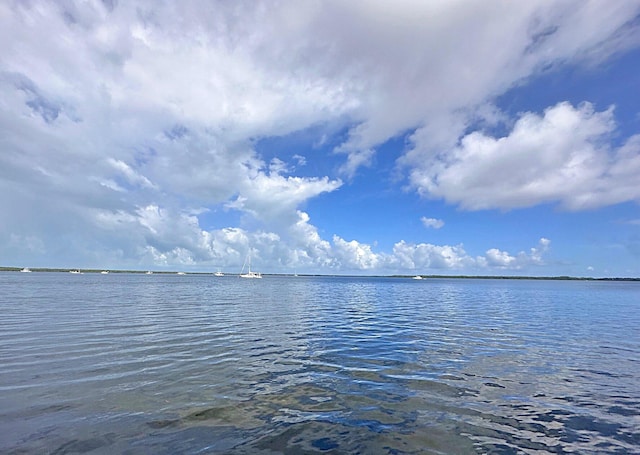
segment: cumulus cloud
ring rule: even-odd
[[[262,248],[271,243],[277,243],[279,239],[276,234],[269,234],[266,241],[263,232],[251,232],[233,227],[211,230],[202,229],[197,214],[179,211],[171,208],[155,205],[141,206],[132,212],[118,211],[114,212],[101,210],[93,214],[94,229],[109,231],[113,235],[127,232],[127,240],[122,239],[119,244],[128,246],[123,253],[123,260],[132,263],[140,263],[158,266],[182,265],[181,266],[199,265],[239,267],[250,249],[255,246]]]
[[[369,273],[373,272],[400,273],[409,271],[413,273],[488,273],[523,270],[532,267],[544,265],[544,257],[550,246],[550,240],[542,237],[536,246],[515,254],[495,248],[488,249],[484,255],[474,256],[467,253],[462,245],[439,245],[424,243],[397,242],[390,252],[377,252],[372,245],[354,240],[346,240],[335,234],[329,241],[322,237],[306,212],[297,211],[297,221],[281,233],[260,230],[250,231],[235,227],[210,230],[203,229],[196,214],[181,212],[153,205],[137,208],[133,213],[100,211],[93,214],[93,228],[109,231],[117,235],[127,231],[127,237],[119,242],[119,259],[130,264],[146,264],[158,267],[207,265],[231,271],[238,271],[250,250],[255,268],[267,267],[271,271],[288,273],[295,269],[299,272],[352,273]],[[43,248],[36,239],[29,238],[29,242]]]
[[[563,102],[546,110],[543,114],[525,113],[517,121],[508,136],[496,138],[475,131],[463,137],[459,145],[447,153],[435,157],[411,172],[411,180],[420,193],[428,197],[441,198],[471,210],[499,208],[508,209],[527,207],[543,203],[558,202],[567,209],[576,210],[640,199],[640,187],[636,183],[640,170],[640,136],[633,136],[620,148],[611,151],[608,139],[614,131],[613,107],[597,113],[589,102],[576,107]],[[416,143],[416,149],[422,146]]]
[[[492,248],[487,251],[485,256],[486,260],[486,263],[490,266],[501,268],[507,268],[512,267],[515,262],[516,262],[516,258],[508,253],[500,250],[496,248]]]
[[[271,222],[284,222],[288,224],[296,221],[296,208],[309,199],[324,192],[330,192],[338,188],[342,183],[338,180],[330,180],[326,177],[322,178],[303,178],[290,176],[286,177],[279,174],[269,174],[260,171],[238,187],[239,194],[235,200],[228,203],[227,207],[233,208],[249,212],[257,218]]]
[[[549,239],[543,237],[540,239],[537,247],[532,247],[530,250],[530,259],[533,263],[538,264],[543,264],[543,254],[549,250],[551,242]]]
[[[336,235],[330,240],[323,239],[315,226],[311,225],[309,214],[297,211],[298,220],[283,234],[265,231],[250,232],[239,228],[226,228],[208,231],[202,229],[195,214],[179,213],[156,206],[139,207],[135,213],[96,213],[95,223],[103,228],[121,231],[125,228],[146,238],[146,248],[134,253],[158,266],[207,264],[223,267],[237,268],[241,265],[248,252],[252,252],[253,262],[256,267],[267,265],[272,269],[287,272],[292,270],[305,271],[321,270],[332,273],[363,273],[379,270],[395,273],[409,270],[424,273],[445,273],[453,271],[473,270],[480,273],[489,273],[493,270],[522,270],[528,266],[544,265],[544,254],[549,250],[550,240],[541,237],[536,247],[514,254],[495,248],[488,249],[483,256],[473,257],[467,253],[462,245],[437,245],[425,243],[414,244],[403,241],[397,242],[389,253],[375,251],[371,245],[354,240],[346,240]]]
[[[537,247],[530,248],[529,254],[522,252],[514,256],[504,251],[494,248],[487,250],[484,257],[480,260],[490,267],[501,269],[510,269],[517,270],[532,265],[543,265],[543,254],[547,252],[550,244],[550,240],[545,238],[541,238]]]
[[[447,245],[436,245],[424,243],[413,244],[402,241],[394,245],[392,254],[385,257],[387,268],[398,270],[416,270],[424,273],[428,271],[439,272],[462,270],[474,270],[480,273],[489,273],[493,270],[520,270],[532,265],[543,265],[543,254],[548,251],[550,241],[545,238],[541,238],[537,246],[530,249],[529,253],[521,252],[515,255],[497,248],[491,248],[482,256],[473,257],[467,253],[462,245],[453,246]]]
[[[425,243],[415,244],[409,244],[404,241],[400,241],[393,246],[393,251],[391,255],[387,260],[391,268],[417,270],[434,270],[459,269],[468,266],[475,266],[475,260],[467,255],[462,245],[455,246],[426,244]]]
[[[545,2],[390,2],[368,0],[309,2],[124,2],[57,2],[37,1],[0,3],[0,142],[0,212],[13,215],[3,219],[0,234],[38,251],[75,253],[74,261],[93,250],[118,261],[191,264],[239,261],[252,244],[257,258],[284,267],[298,261],[316,269],[406,267],[458,268],[481,263],[458,246],[396,243],[393,252],[377,253],[369,245],[328,233],[323,237],[303,209],[309,200],[344,187],[337,174],[353,180],[364,166],[373,165],[379,144],[411,131],[411,145],[401,160],[408,170],[411,184],[423,195],[442,199],[469,209],[522,207],[555,200],[572,210],[638,199],[639,136],[631,137],[618,149],[606,146],[614,128],[613,109],[597,112],[588,103],[577,107],[562,103],[540,114],[523,114],[507,137],[497,139],[481,132],[464,134],[472,121],[501,122],[501,114],[491,104],[495,97],[542,70],[569,59],[598,61],[639,42],[631,21],[640,8],[635,2],[572,1],[560,4]],[[312,128],[321,130],[317,144],[335,143],[336,175],[313,174],[310,155],[284,153],[262,158],[255,147],[262,138],[279,137]],[[202,227],[198,211],[226,207],[256,221],[213,230]],[[505,263],[511,255],[495,250],[484,260]],[[438,228],[440,220],[422,220],[429,227]]]
[[[370,245],[364,244],[354,240],[346,241],[338,236],[333,236],[333,253],[339,268],[348,270],[352,269],[361,270],[368,270],[375,269],[379,263],[379,256],[372,251]]]
[[[351,71],[360,71],[362,92],[358,93],[359,104],[355,114],[363,119],[349,131],[349,139],[339,147],[339,151],[356,155],[346,167],[352,172],[360,160],[364,165],[370,161],[361,159],[362,153],[400,133],[416,129],[425,133],[425,145],[431,153],[439,153],[442,146],[451,147],[473,119],[487,115],[487,102],[541,69],[550,67],[568,58],[598,61],[620,47],[637,45],[638,39],[629,37],[629,20],[638,13],[637,5],[617,4],[613,7],[600,2],[571,2],[560,5],[534,1],[523,3],[486,2],[444,3],[407,2],[400,5],[377,2],[328,3],[327,8],[332,15],[331,26],[321,13],[315,20],[322,25],[325,31],[318,28],[315,21],[309,24],[312,31],[322,37],[330,33],[329,43],[338,43],[334,58]]]
[[[311,224],[309,215],[301,211],[297,211],[298,220],[289,229],[288,233],[293,251],[291,257],[291,262],[299,267],[302,266],[313,268],[314,266],[322,269],[330,268],[334,265],[333,256],[331,252],[331,244],[320,236],[316,227]]]

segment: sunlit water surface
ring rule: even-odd
[[[244,280],[234,277],[123,274],[0,273],[0,453],[125,453],[130,454],[219,453],[242,454],[359,453],[363,454],[468,453],[640,453],[640,282],[598,282],[434,279],[265,277],[261,280]]]

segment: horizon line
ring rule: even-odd
[[[640,281],[640,277],[602,277],[555,275],[538,276],[532,275],[474,275],[458,274],[454,275],[432,274],[392,274],[386,275],[376,274],[366,275],[344,274],[318,273],[261,273],[265,276],[318,277],[349,277],[372,278],[411,278],[417,276],[424,278],[432,278],[441,279],[445,278],[466,279],[488,279],[555,280],[614,281]],[[104,271],[115,273],[146,274],[149,270],[155,274],[174,274],[183,273],[189,275],[211,275],[216,272],[197,271],[189,272],[178,270],[122,269],[46,267],[37,267],[33,268],[27,267],[27,269],[33,272],[68,272],[72,270],[89,273],[100,273]],[[4,266],[0,266],[0,272],[20,272],[25,267]],[[232,276],[236,276],[240,273],[225,273],[225,275]]]

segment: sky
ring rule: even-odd
[[[640,1],[634,0],[497,1],[437,0],[179,1],[6,1],[0,2],[0,262],[1,266],[239,272],[250,255],[253,270],[268,273],[384,275],[476,275],[640,277]]]

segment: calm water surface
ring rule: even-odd
[[[281,453],[442,454],[640,453],[640,283],[437,279],[265,277],[261,280],[242,280],[236,277],[119,274],[0,273],[0,453],[34,453],[159,454],[194,453],[267,454]]]

